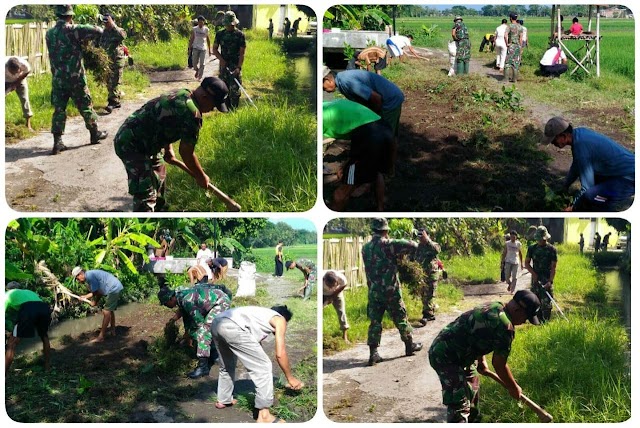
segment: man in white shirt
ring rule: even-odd
[[[404,61],[404,48],[408,48],[411,53],[417,58],[421,58],[410,44],[413,40],[413,35],[403,36],[399,35],[395,35],[388,38],[386,42],[387,49],[388,49],[391,55],[391,58],[398,58],[402,61]]]
[[[30,74],[31,70],[30,64],[25,60],[16,56],[6,57],[5,64],[5,96],[15,90],[19,98],[26,123],[27,128],[31,131],[33,131],[31,124],[31,118],[33,115],[30,104],[27,81],[26,77]]]
[[[197,252],[196,257],[196,264],[199,265],[208,267],[207,260],[213,257],[213,254],[211,250],[207,248],[207,244],[203,242],[201,245],[200,250]]]
[[[506,19],[502,19],[501,25],[496,28],[495,35],[496,64],[495,68],[500,70],[501,72],[504,71],[505,59],[506,61],[507,46],[505,40],[505,34],[508,29],[507,21]]]
[[[510,240],[507,241],[502,255],[502,261],[504,264],[504,272],[506,281],[508,285],[507,291],[513,294],[516,288],[518,267],[518,258],[519,260],[520,268],[524,269],[522,249],[522,244],[517,239],[518,235],[515,230],[510,230]]]
[[[567,57],[557,43],[553,43],[549,49],[544,54],[540,62],[540,71],[543,76],[559,77],[562,74],[568,70],[567,61]]]
[[[195,78],[199,80],[203,78],[206,53],[211,54],[211,46],[208,27],[204,25],[205,23],[205,19],[201,14],[197,19],[198,23],[197,26],[193,27],[192,33],[189,42],[189,47],[192,52],[192,63],[195,70]],[[206,43],[206,49],[205,46],[205,41]]]

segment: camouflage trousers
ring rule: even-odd
[[[551,313],[552,309],[552,303],[549,294],[553,299],[554,295],[553,288],[552,286],[550,290],[546,290],[542,284],[546,283],[548,280],[540,281],[531,284],[531,291],[537,296],[540,301],[541,305],[539,310],[538,317],[541,323],[543,323],[550,320]]]
[[[468,423],[480,421],[479,402],[479,387],[480,381],[475,363],[468,367],[463,367],[449,363],[436,352],[433,352],[433,344],[429,352],[429,358],[431,366],[437,373],[442,386],[443,404],[447,406],[447,423]]]
[[[461,39],[456,41],[456,62],[469,61],[471,54],[471,44],[469,38],[464,38],[466,39]]]
[[[512,67],[515,71],[519,70],[521,59],[521,46],[517,43],[513,43],[508,45],[507,50],[505,63],[505,67]]]
[[[129,193],[133,196],[133,212],[151,212],[163,210],[165,204],[164,194],[166,189],[166,167],[159,154],[146,159],[141,159],[139,154],[129,157],[125,153],[121,158],[127,172]]]
[[[309,275],[308,282],[307,280],[307,285],[304,290],[303,293],[304,293],[303,298],[304,300],[308,300],[311,296],[312,292],[315,290],[316,282],[316,271],[312,271]]]
[[[97,125],[98,117],[93,108],[91,96],[85,78],[78,80],[74,80],[67,82],[60,82],[55,79],[52,81],[51,102],[54,109],[52,117],[52,122],[51,133],[60,135],[64,134],[66,123],[66,110],[69,99],[72,99],[76,107],[84,119],[87,130],[97,130]]]
[[[219,311],[215,309],[213,309],[208,312],[203,321],[195,323],[194,329],[188,333],[196,342],[196,354],[197,358],[208,358],[213,348],[215,353],[215,347],[213,344],[212,339],[211,326]]]
[[[242,85],[242,73],[240,72],[238,76],[235,76],[231,73],[225,68],[220,70],[219,77],[227,85],[228,89],[228,97],[226,103],[228,108],[233,109],[238,107],[241,94],[240,86],[236,83],[236,79]],[[234,70],[237,66],[230,64],[227,66],[230,70]]]
[[[433,300],[435,296],[437,288],[437,280],[427,279],[426,284],[423,288],[421,298],[423,307],[422,311],[422,315],[426,318],[435,316],[435,304]]]
[[[122,95],[120,88],[122,81],[123,76],[124,64],[119,64],[118,62],[114,62],[111,68],[111,73],[108,80],[107,84],[108,92],[108,103],[111,105],[116,105],[120,103],[120,99]]]
[[[408,321],[406,307],[399,288],[381,289],[371,285],[368,294],[367,314],[370,321],[370,325],[368,331],[368,337],[367,344],[371,347],[378,347],[381,341],[382,327],[382,321],[385,311],[388,311],[395,325],[398,329],[402,340],[407,342],[411,337],[412,328]]]

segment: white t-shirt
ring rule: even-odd
[[[338,280],[337,281],[337,285],[341,286],[347,284],[347,279],[345,275],[335,270],[328,270],[323,274],[323,278],[326,273],[333,272],[336,276]],[[332,289],[331,289],[325,285],[323,280],[323,296],[329,296],[333,293]]]
[[[500,26],[496,28],[496,43],[498,43],[502,45],[506,45],[505,39],[504,39],[506,31],[507,31],[508,27],[506,24],[501,24]]]
[[[555,65],[560,63],[567,59],[565,53],[559,48],[552,47],[545,52],[539,63],[543,66],[550,66]],[[554,64],[554,60],[558,54],[558,50],[560,50],[560,56],[558,60]]]
[[[519,253],[521,250],[522,244],[517,240],[513,243],[510,239],[506,244],[507,252],[505,258],[505,262],[513,264],[519,264]]]
[[[207,261],[208,259],[213,257],[213,253],[212,252],[208,247],[204,250],[200,249],[197,253],[196,257],[198,265],[207,265]]]
[[[23,70],[28,72],[32,71],[31,70],[30,64],[25,60],[19,57],[15,56],[5,57],[5,82],[10,83],[15,82],[22,73]],[[11,73],[8,67],[8,63],[11,58],[16,58],[20,64],[22,70],[15,74]]]
[[[207,50],[206,39],[209,34],[209,30],[207,26],[200,27],[196,25],[193,29],[194,39],[192,45],[192,49],[202,50]]]

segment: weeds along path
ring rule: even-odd
[[[61,212],[132,211],[131,198],[128,193],[127,176],[123,165],[113,149],[113,138],[124,120],[148,100],[164,92],[185,87],[192,89],[198,86],[191,69],[150,73],[151,84],[147,91],[133,100],[127,99],[120,108],[107,115],[102,106],[94,106],[99,116],[99,129],[108,131],[109,136],[98,145],[89,145],[89,132],[80,116],[68,117],[63,142],[69,149],[55,156],[50,155],[54,140],[50,132],[44,131],[33,137],[5,147],[5,178],[7,204],[17,211]],[[213,69],[209,63],[208,68]]]
[[[442,405],[441,387],[437,374],[430,366],[428,359],[428,349],[440,330],[463,312],[481,303],[491,301],[501,301],[505,303],[512,297],[506,292],[506,284],[500,283],[464,287],[465,297],[454,311],[446,314],[438,313],[435,321],[429,322],[426,327],[414,328],[414,340],[423,344],[423,350],[410,357],[404,357],[404,345],[396,329],[384,330],[379,352],[384,361],[372,367],[366,366],[369,354],[369,349],[366,343],[358,343],[350,349],[323,358],[323,409],[328,418],[336,422],[417,422],[440,423],[446,421],[446,407]],[[519,278],[518,289],[525,288],[530,281],[528,273]]]

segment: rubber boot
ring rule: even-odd
[[[62,134],[53,134],[54,138],[54,143],[51,155],[56,155],[62,151],[66,150],[67,148],[62,142],[61,138]]]
[[[407,356],[411,356],[422,349],[423,345],[419,342],[414,343],[412,338],[411,337],[406,341],[405,342],[405,355]]]
[[[373,366],[380,362],[384,361],[383,360],[380,356],[377,351],[377,347],[370,347],[370,357],[367,365],[369,366]]]
[[[90,134],[91,136],[90,140],[90,144],[99,144],[100,140],[107,138],[109,132],[105,131],[100,131],[96,128],[90,130]]]
[[[504,67],[504,80],[506,80],[511,81],[510,74],[511,73],[511,69],[510,67],[506,67],[505,69]]]
[[[457,61],[456,64],[456,75],[462,75],[464,72],[464,63],[461,61]]]
[[[518,78],[518,74],[519,72],[517,70],[513,69],[512,74],[513,72],[513,77],[512,82],[515,83],[516,83]]]
[[[196,379],[204,376],[208,376],[210,371],[210,367],[208,363],[210,357],[199,357],[198,360],[198,365],[195,370],[187,374],[188,377],[192,379]]]

